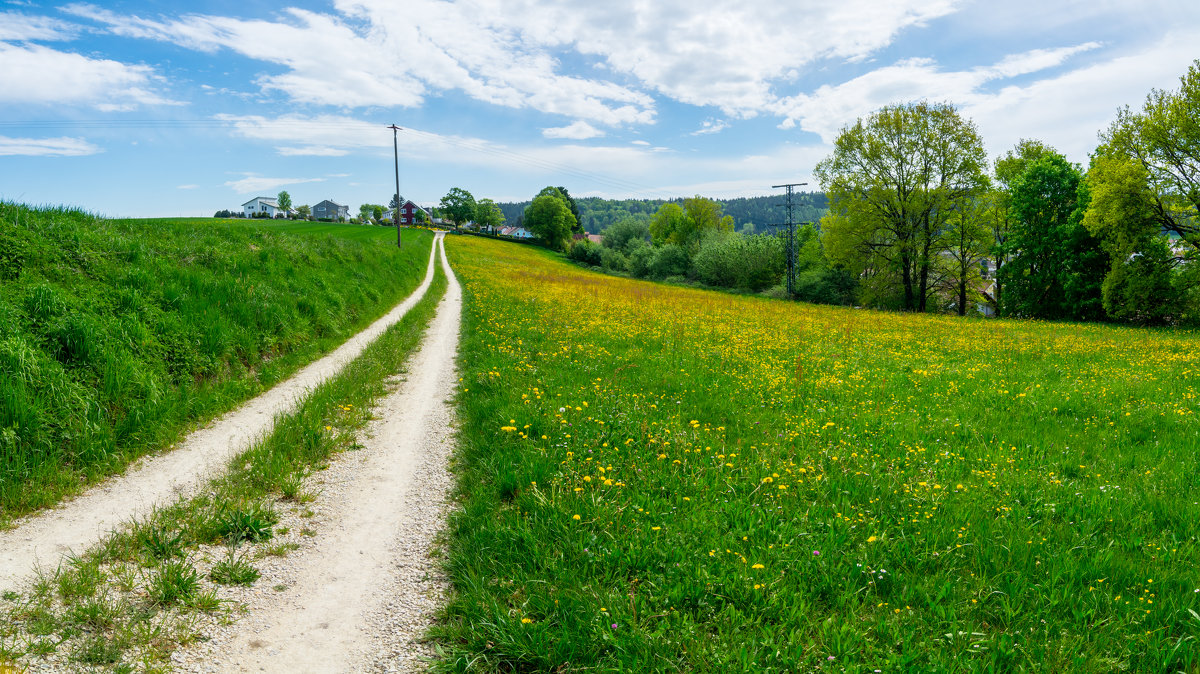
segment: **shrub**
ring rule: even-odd
[[[746,236],[731,232],[716,231],[706,236],[693,260],[693,264],[696,276],[705,283],[710,285],[759,291],[777,283],[784,266],[784,250],[782,241],[778,237],[764,235]]]
[[[688,273],[690,266],[690,261],[686,251],[681,247],[675,244],[666,244],[656,249],[649,263],[649,276],[660,280],[670,276],[682,276]]]
[[[644,278],[649,274],[651,261],[654,257],[655,253],[655,249],[647,244],[643,244],[635,247],[628,255],[627,270],[634,276],[638,278]]]
[[[623,272],[628,271],[628,257],[618,249],[605,247],[601,251],[601,265],[605,270]]]
[[[586,239],[582,239],[575,242],[571,247],[568,253],[569,259],[586,264],[590,266],[600,266],[602,263],[602,256],[601,247]]]

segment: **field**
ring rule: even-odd
[[[423,276],[432,238],[428,232],[407,233],[409,245],[397,252],[393,229],[199,219],[105,220],[67,209],[33,209],[5,203],[0,204],[0,526],[20,515],[51,504],[122,468],[138,456],[167,447],[188,427],[215,416],[276,383],[369,323],[413,290]]]
[[[588,273],[534,248],[456,236],[448,248],[466,292],[459,406],[462,511],[450,521],[449,568],[455,591],[438,634],[447,650],[442,669],[780,671],[1196,671],[1200,666],[1199,495],[1200,334],[1091,325],[972,320],[809,306],[650,284]]]

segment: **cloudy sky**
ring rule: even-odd
[[[565,185],[576,196],[651,198],[693,195],[724,197],[770,194],[772,184],[807,180],[840,128],[886,104],[924,99],[953,103],[977,124],[993,157],[1024,137],[1042,139],[1085,165],[1097,134],[1123,105],[1138,106],[1151,88],[1173,88],[1200,51],[1200,1],[1184,0],[354,0],[267,2],[259,0],[50,2],[0,0],[0,200],[75,205],[108,216],[204,215],[286,189],[297,204],[331,200],[351,205],[388,201],[393,184],[392,123],[399,125],[401,193],[421,203],[435,203],[454,185],[496,200],[527,199],[546,184]]]

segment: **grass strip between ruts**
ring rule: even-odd
[[[277,420],[273,433],[231,462],[228,474],[215,479],[200,495],[158,511],[114,534],[56,571],[42,574],[28,594],[0,597],[0,664],[18,661],[33,664],[46,655],[82,665],[95,665],[114,671],[168,671],[171,651],[202,636],[195,630],[201,614],[223,611],[227,620],[235,614],[219,595],[218,583],[246,584],[258,577],[251,561],[258,556],[286,554],[298,544],[279,544],[274,528],[280,507],[301,507],[316,497],[305,489],[305,476],[325,468],[332,455],[357,448],[356,435],[371,418],[370,405],[393,388],[389,381],[416,351],[449,283],[436,257],[435,277],[422,300],[337,375],[314,389],[294,412]],[[200,560],[202,546],[226,545],[228,557]],[[211,567],[206,575],[196,567]]]

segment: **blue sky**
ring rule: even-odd
[[[885,104],[925,99],[952,103],[976,123],[993,158],[1025,137],[1044,140],[1082,164],[1121,105],[1139,106],[1151,88],[1173,88],[1200,51],[1200,3],[1193,0],[807,0],[792,2],[773,0],[345,0],[274,3],[251,0],[180,3],[157,0],[51,3],[30,0],[0,0],[0,199],[35,204],[68,204],[113,217],[204,215],[287,189],[295,202],[385,203],[393,191],[392,122],[401,126],[401,193],[419,203],[434,204],[454,185],[499,201],[528,199],[546,184],[565,185],[576,196],[651,198],[700,195],[721,197],[769,195],[773,184],[807,180],[840,129]]]

